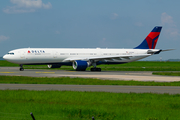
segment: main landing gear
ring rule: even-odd
[[[99,71],[100,73],[101,69],[102,68],[98,68],[94,67],[96,68],[91,68],[91,71]]]
[[[20,64],[20,69],[18,70],[23,71],[24,71],[24,69],[22,64]]]
[[[99,71],[100,73],[101,69],[102,68],[96,68],[96,63],[94,62],[93,64],[92,62],[93,68],[91,68],[91,71]]]

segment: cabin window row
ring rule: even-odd
[[[70,55],[94,55],[98,55],[95,53],[70,53]],[[60,53],[60,55],[69,55],[68,53]]]
[[[71,54],[67,53],[60,53],[60,55],[97,55],[97,53],[69,53]],[[126,53],[103,53],[103,55],[124,55],[128,53]]]

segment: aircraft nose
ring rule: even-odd
[[[6,60],[7,58],[6,54],[5,56],[4,54],[3,59]]]

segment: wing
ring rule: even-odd
[[[65,62],[70,62],[78,60],[83,60],[87,61],[91,60],[98,61],[107,60],[111,60],[115,59],[118,60],[122,60],[123,57],[123,59],[127,59],[127,60],[131,58],[132,57],[146,57],[152,55],[150,54],[138,54],[136,55],[124,55],[110,56],[103,56],[89,57],[71,57],[64,60],[62,61]]]

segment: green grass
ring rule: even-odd
[[[51,77],[53,78],[45,77],[34,77],[16,76],[0,76],[0,83],[4,83],[21,84],[65,84],[82,85],[132,85],[149,86],[180,86],[180,82],[155,82],[151,81],[147,82],[141,81],[132,81],[108,80],[103,80],[88,78],[78,78],[60,77]]]
[[[124,64],[112,65],[101,65],[99,66],[103,69],[101,70],[119,71],[180,71],[180,64],[179,64],[180,62],[160,62],[144,61],[137,61],[135,62],[128,63]]]
[[[103,71],[180,71],[180,62],[165,62],[143,61],[137,61],[135,62],[128,63],[124,64],[110,65],[100,65],[96,66],[102,68]],[[48,69],[47,65],[24,65],[24,68],[27,69]],[[15,64],[2,60],[0,62],[0,66],[3,67],[14,67],[12,66],[16,67],[20,65]],[[59,70],[73,70],[72,66],[61,66],[63,67],[56,69]],[[90,70],[90,68],[87,68],[87,70]]]
[[[0,60],[0,66],[3,67],[16,67],[20,65],[12,63],[11,63],[7,61],[3,60]]]
[[[154,72],[151,74],[156,75],[160,75],[173,76],[180,76],[180,72]]]
[[[37,120],[91,120],[91,117],[94,116],[96,120],[175,120],[180,119],[180,113],[179,115],[180,107],[180,95],[158,94],[153,94],[149,93],[145,94],[140,94],[132,93],[128,94],[124,93],[115,93],[93,92],[81,92],[59,91],[37,91],[15,90],[0,90],[0,119],[5,120],[22,120],[31,119],[30,112],[32,112]]]

